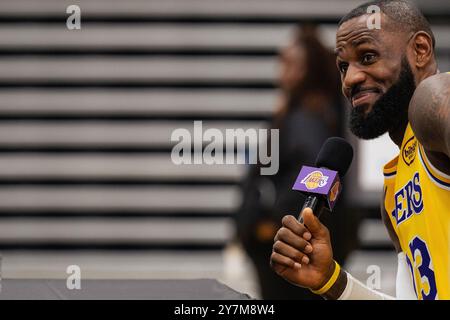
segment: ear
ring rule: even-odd
[[[413,58],[412,62],[414,66],[418,69],[422,69],[430,63],[434,56],[434,52],[433,43],[432,37],[427,33],[423,31],[419,31],[413,35],[411,39],[411,47],[413,54]]]

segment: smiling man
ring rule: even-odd
[[[395,298],[368,288],[345,271],[334,261],[328,230],[313,214],[309,207],[303,211],[304,224],[299,223],[294,216],[284,216],[283,225],[275,236],[271,264],[272,268],[281,276],[295,285],[306,287],[328,299],[450,299],[450,74],[439,73],[434,53],[435,40],[429,24],[420,11],[408,1],[395,0],[391,1],[374,1],[361,5],[341,19],[336,36],[336,63],[341,75],[342,91],[351,104],[350,129],[359,138],[372,139],[388,132],[392,140],[399,148],[399,155],[384,167],[385,182],[382,205],[382,217],[398,254],[398,266]],[[368,20],[372,18],[370,8],[373,4],[380,8],[380,28],[371,28]]]

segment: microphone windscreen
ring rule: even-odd
[[[349,168],[352,161],[353,155],[353,149],[351,145],[344,139],[339,137],[331,137],[326,140],[321,149],[316,159],[316,167],[324,167],[338,172],[340,177],[344,177]]]

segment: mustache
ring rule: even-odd
[[[361,85],[356,85],[352,87],[350,91],[350,97],[352,98],[356,95],[360,93],[369,92],[381,93],[381,90],[377,89],[379,88],[371,87],[364,87]]]

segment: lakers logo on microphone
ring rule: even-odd
[[[321,171],[314,171],[310,173],[300,182],[305,185],[307,189],[312,190],[322,187],[326,185],[329,177],[324,175]]]

